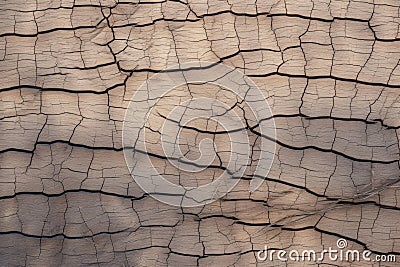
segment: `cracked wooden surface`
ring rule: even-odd
[[[398,0],[327,1],[323,0],[225,1],[182,0],[154,1],[8,1],[0,2],[0,170],[0,261],[2,266],[54,266],[58,265],[147,266],[396,266],[396,263],[336,262],[257,262],[256,253],[267,244],[270,248],[300,249],[305,248],[318,250],[335,245],[338,238],[346,238],[353,249],[369,249],[375,254],[390,253],[400,257],[399,143],[400,127],[400,8]],[[271,107],[277,130],[276,138],[268,140],[277,144],[274,163],[262,186],[254,194],[248,191],[249,182],[257,162],[256,155],[237,186],[222,199],[200,208],[177,208],[157,201],[145,194],[134,182],[125,163],[122,144],[122,126],[126,109],[136,89],[156,72],[183,62],[200,60],[223,63],[241,70],[259,86]],[[210,167],[194,176],[174,170],[158,148],[160,114],[149,120],[153,143],[149,150],[159,156],[152,159],[154,165],[172,181],[178,183],[201,184],[213,179],[225,166],[227,148],[225,133],[218,133],[216,126],[202,120],[184,129],[182,147],[189,157],[197,158],[199,140],[209,137],[217,143],[219,160]],[[209,87],[205,90],[193,85],[159,103],[161,113],[194,94],[220,98],[236,107],[248,124],[247,131],[251,146],[257,151],[260,139],[267,138],[258,132],[258,122],[245,112],[246,106],[220,88]]]

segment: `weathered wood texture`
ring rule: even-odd
[[[0,266],[78,266],[82,265],[123,266],[251,266],[257,265],[256,252],[266,245],[273,248],[321,250],[329,246],[335,247],[338,237],[347,238],[350,248],[400,255],[399,137],[400,133],[400,21],[399,0],[343,0],[219,1],[191,0],[130,2],[70,0],[2,1],[0,8]],[[249,179],[243,179],[225,198],[200,208],[178,208],[161,203],[146,195],[134,182],[125,164],[122,148],[121,133],[125,110],[135,90],[151,75],[175,64],[198,60],[220,62],[243,70],[263,91],[273,111],[277,128],[275,161],[264,185],[251,195],[248,191]],[[224,135],[213,135],[211,130],[199,132],[205,124],[199,123],[200,127],[187,129],[188,152],[196,150],[199,139],[209,135],[224,147]],[[172,180],[184,177],[160,157],[153,160]],[[257,263],[261,266],[304,266],[325,264],[275,261]],[[330,262],[339,266],[397,266],[389,263]],[[200,183],[219,172],[217,167],[190,177]],[[251,143],[255,148],[261,136],[249,131]],[[219,95],[213,88],[208,96]],[[200,95],[209,91],[197,90]]]

